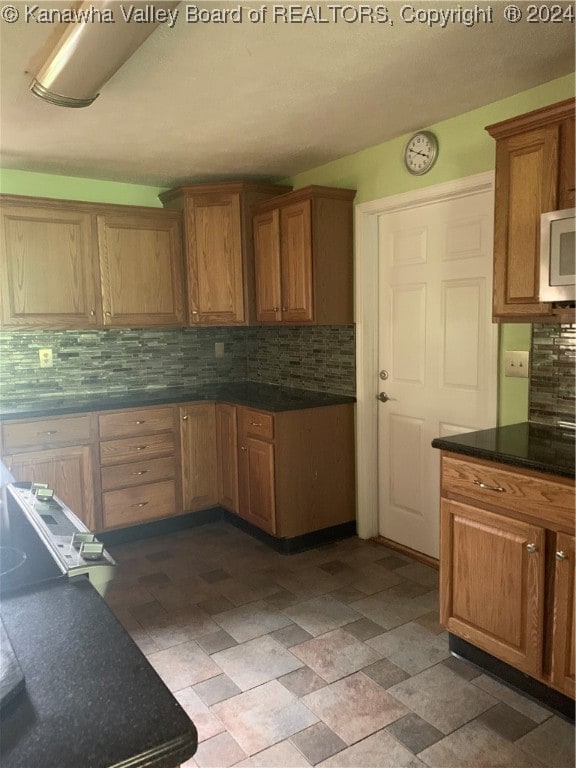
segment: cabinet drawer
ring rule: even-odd
[[[2,431],[4,450],[11,451],[21,448],[33,448],[50,445],[56,445],[66,443],[81,443],[91,441],[91,420],[89,415],[63,417],[21,422],[7,422],[2,425]]]
[[[99,416],[99,429],[101,438],[127,437],[148,434],[148,433],[174,429],[174,410],[170,407],[165,408],[154,408],[122,411],[106,414]]]
[[[239,413],[240,419],[239,430],[241,436],[252,436],[272,440],[274,437],[274,418],[272,414],[249,409],[242,408]]]
[[[166,457],[147,461],[137,461],[127,464],[121,464],[102,468],[102,490],[105,491],[117,489],[174,478],[176,474],[175,467],[175,461],[173,457]]]
[[[549,479],[542,475],[536,476],[512,469],[508,471],[490,463],[479,463],[444,456],[442,460],[442,495],[454,494],[476,500],[484,505],[491,505],[527,515],[542,522],[574,527],[574,506],[575,498],[573,485]]]
[[[139,438],[136,437],[105,441],[100,444],[100,458],[102,466],[110,466],[116,464],[150,459],[174,455],[175,447],[174,433],[160,433],[153,435],[143,435]]]
[[[103,519],[105,528],[128,525],[173,515],[178,514],[175,479],[114,491],[109,491],[103,494]]]

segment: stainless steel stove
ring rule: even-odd
[[[7,484],[4,489],[5,495],[0,517],[0,595],[7,594],[53,579],[87,577],[98,592],[103,596],[114,574],[115,561],[77,516],[57,497],[44,493],[29,483]]]

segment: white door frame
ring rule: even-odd
[[[378,402],[376,397],[379,390],[378,369],[379,341],[379,261],[378,217],[382,214],[449,200],[493,190],[495,172],[491,171],[416,190],[360,204],[355,207],[355,313],[356,335],[356,446],[357,486],[357,531],[360,538],[369,538],[378,535]]]

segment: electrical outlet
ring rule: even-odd
[[[220,358],[224,356],[224,342],[215,342],[215,356],[216,358]]]
[[[39,353],[40,368],[49,368],[53,367],[53,353],[51,348],[39,349],[38,355]]]
[[[504,375],[507,377],[529,378],[529,351],[504,351]]]

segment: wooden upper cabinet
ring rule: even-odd
[[[0,238],[1,324],[8,328],[87,328],[107,326],[180,326],[186,323],[185,295],[180,213],[159,209],[12,196],[1,196],[0,201],[2,228]]]
[[[256,284],[257,319],[262,322],[272,322],[281,320],[282,293],[281,286],[280,257],[280,223],[279,210],[275,209],[256,215],[254,221],[255,280]]]
[[[188,320],[191,325],[228,325],[249,323],[255,319],[254,284],[254,252],[251,219],[251,208],[254,203],[284,193],[290,187],[242,182],[228,182],[220,184],[204,184],[180,187],[159,196],[166,207],[182,209],[184,216],[184,243],[188,300]]]
[[[540,218],[542,213],[574,205],[574,98],[488,127],[488,133],[497,140],[496,153],[493,313],[494,320],[557,320],[552,304],[539,301],[540,241]]]
[[[184,280],[179,217],[164,211],[135,213],[128,211],[124,213],[101,214],[97,216],[98,245],[102,285],[103,320],[105,326],[147,327],[152,326],[181,326],[185,324]]]
[[[353,228],[352,203],[356,191],[328,187],[310,186],[258,204],[254,208],[253,220],[255,247],[257,320],[264,323],[343,324],[353,323],[353,259],[352,250]]]
[[[2,299],[1,323],[6,328],[72,328],[95,327],[101,320],[97,263],[93,249],[92,220],[88,213],[76,210],[71,205],[61,202],[58,207],[13,204],[3,201],[1,205],[2,231],[0,238],[0,276]]]

